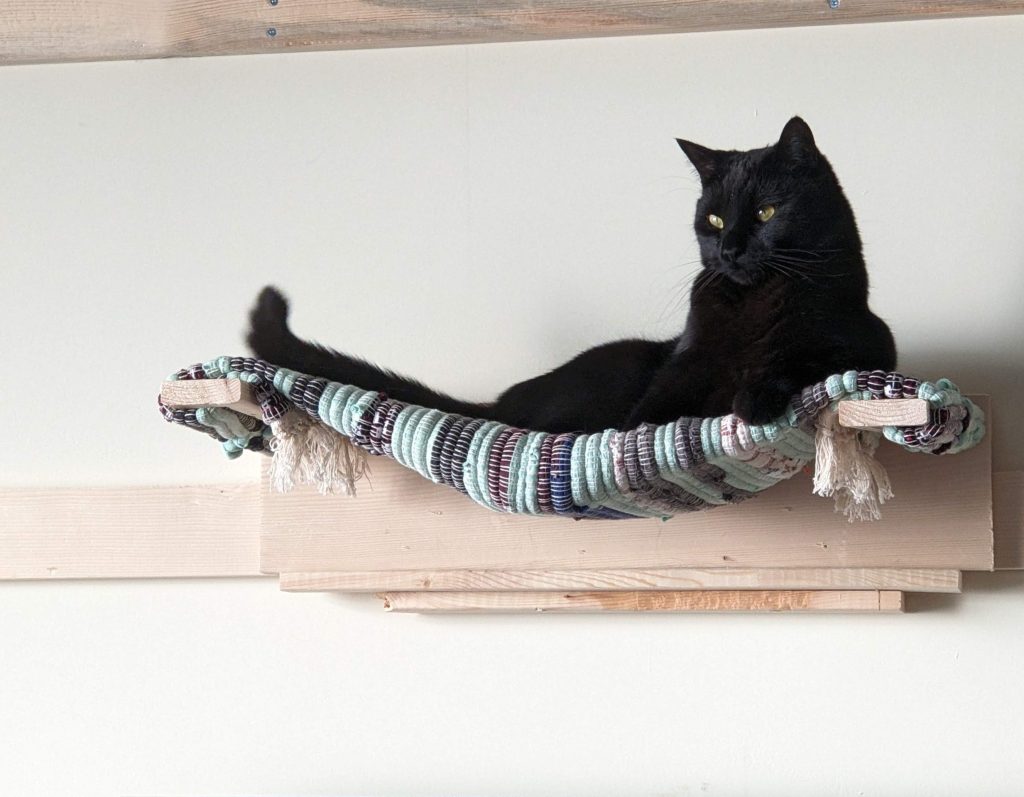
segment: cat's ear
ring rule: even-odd
[[[715,179],[720,169],[720,153],[689,141],[676,139],[677,143],[689,159],[697,171],[702,183],[706,184]]]
[[[800,116],[795,116],[788,121],[783,130],[778,143],[778,149],[786,154],[793,160],[802,160],[813,159],[818,153],[813,134],[807,123]]]

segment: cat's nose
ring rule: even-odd
[[[722,246],[720,256],[723,262],[730,265],[735,264],[743,254],[743,250],[739,247],[734,245]]]

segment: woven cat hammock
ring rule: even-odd
[[[487,508],[502,512],[608,519],[661,517],[740,502],[791,476],[816,460],[815,493],[834,497],[838,508],[852,520],[878,517],[880,504],[891,496],[887,476],[872,456],[881,436],[913,452],[948,454],[969,449],[984,436],[984,414],[947,379],[929,382],[882,371],[847,371],[805,388],[776,422],[750,426],[733,415],[710,418],[681,418],[671,423],[589,434],[532,431],[394,401],[383,394],[306,375],[251,358],[221,357],[173,373],[171,381],[241,379],[259,408],[254,417],[227,407],[190,407],[172,399],[173,390],[164,390],[158,403],[166,420],[205,432],[220,441],[230,458],[249,450],[273,453],[271,480],[279,490],[308,482],[324,492],[354,492],[355,482],[365,473],[366,453],[390,457],[432,481],[452,487]],[[879,432],[846,428],[836,421],[840,401],[882,401],[912,399],[925,411],[913,426],[885,426]]]

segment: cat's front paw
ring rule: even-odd
[[[733,402],[733,413],[748,424],[759,425],[773,421],[783,414],[796,390],[792,384],[782,380],[760,383],[739,390]]]

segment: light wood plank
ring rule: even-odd
[[[423,0],[409,0],[383,3],[370,0],[282,0],[274,5],[266,0],[49,0],[6,0],[0,19],[0,64],[286,52],[631,35],[1012,14],[1024,13],[1024,0],[931,0],[909,3],[886,0],[844,0],[835,10],[824,0],[791,0],[769,3],[762,0],[690,0],[684,3],[661,0],[549,0],[540,4],[526,0],[491,3],[456,0],[440,4]]]
[[[249,416],[262,419],[262,411],[256,400],[252,386],[238,379],[204,379],[200,380],[180,380],[163,382],[159,396],[167,406],[174,408],[228,407]]]
[[[929,403],[922,399],[888,399],[884,400],[852,400],[838,402],[838,418],[840,425],[852,428],[876,428],[886,426],[919,426],[929,422]]]
[[[671,520],[588,521],[500,514],[481,508],[451,489],[430,482],[386,459],[373,459],[371,481],[359,483],[357,497],[323,496],[305,488],[286,494],[268,492],[264,501],[262,568],[269,573],[395,570],[583,570],[669,568],[913,568],[988,570],[993,568],[991,434],[976,449],[950,456],[911,454],[885,442],[879,456],[889,471],[897,497],[885,505],[881,522],[850,524],[834,513],[832,501],[811,495],[810,477],[801,474],[742,504],[678,517]],[[985,410],[988,398],[975,399]]]
[[[151,487],[19,489],[0,489],[0,579],[162,578],[167,577],[259,576],[259,485],[254,483],[195,487]]]
[[[994,523],[995,547],[995,568],[1001,570],[1024,570],[1024,471],[997,472],[993,477]]]
[[[961,573],[955,570],[900,569],[752,568],[672,568],[598,570],[480,570],[283,573],[279,576],[282,591],[298,592],[487,591],[602,591],[657,590],[766,590],[859,589],[954,593],[961,589]]]
[[[816,612],[839,613],[899,613],[903,611],[903,595],[896,591],[740,591],[714,590],[710,591],[539,592],[394,592],[381,595],[386,611],[407,613],[525,613],[654,612],[770,612],[799,613]]]

